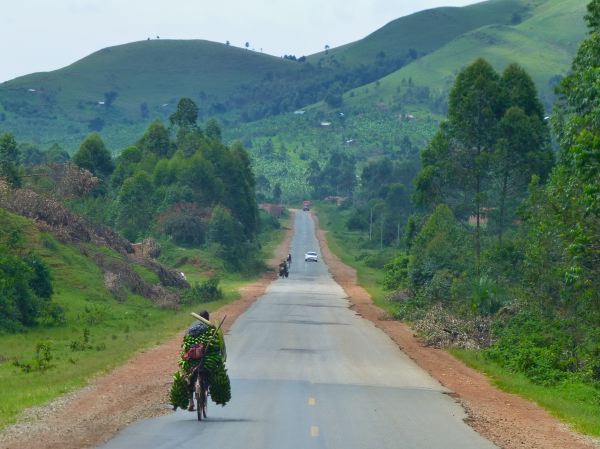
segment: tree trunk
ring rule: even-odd
[[[508,171],[509,170],[505,169],[504,173],[502,189],[501,193],[500,206],[499,229],[499,243],[502,244],[502,237],[504,229],[504,224],[506,201],[507,192],[508,176]]]

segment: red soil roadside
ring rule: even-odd
[[[356,271],[342,262],[328,248],[325,231],[316,229],[323,256],[334,278],[346,292],[356,312],[382,330],[411,358],[444,386],[454,392],[453,396],[463,405],[468,415],[468,423],[478,432],[503,449],[581,449],[600,448],[600,441],[582,436],[572,431],[563,423],[540,407],[518,396],[501,391],[490,383],[489,379],[481,373],[466,366],[444,350],[427,347],[421,344],[410,327],[401,322],[387,319],[384,311],[373,304],[370,296],[365,289],[357,285]]]
[[[127,425],[138,420],[168,413],[172,410],[168,404],[168,395],[173,373],[177,368],[182,335],[177,335],[165,343],[152,349],[139,353],[124,365],[92,381],[89,386],[58,399],[45,406],[27,410],[25,419],[0,434],[0,449],[77,449],[92,448],[101,444]],[[271,269],[259,280],[240,289],[241,298],[212,312],[212,316],[220,317],[228,315],[223,327],[226,333],[236,319],[259,297],[263,295],[267,287],[276,277],[276,267],[287,255],[293,231],[288,228],[284,241],[277,247],[274,258],[267,263]],[[144,373],[144,384],[140,383],[140,373]]]

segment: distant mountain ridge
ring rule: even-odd
[[[319,117],[326,117],[341,106],[348,110],[359,108],[367,121],[371,109],[417,108],[433,115],[443,113],[444,95],[459,69],[482,55],[499,69],[513,61],[518,62],[533,74],[547,106],[551,103],[553,86],[568,71],[571,58],[584,34],[583,17],[587,0],[491,0],[461,8],[445,7],[419,12],[393,21],[361,40],[309,56],[303,63],[222,44],[199,40],[186,41],[158,40],[136,42],[100,50],[60,70],[28,75],[0,84],[0,132],[12,132],[19,141],[28,141],[46,147],[56,142],[72,152],[85,135],[94,130],[99,131],[114,152],[136,140],[150,122],[156,118],[167,120],[180,97],[189,97],[199,104],[201,121],[212,116],[241,131],[236,137],[252,144],[252,139],[272,133],[273,120],[299,109],[321,111]],[[404,84],[408,80],[426,91],[407,96]]]

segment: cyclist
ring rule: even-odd
[[[194,370],[192,369],[190,373],[189,372],[187,377],[188,385],[188,390],[189,398],[188,411],[194,411],[194,388],[195,384],[198,374],[198,370]],[[187,329],[186,335],[194,337],[198,337],[208,331],[212,331],[212,327],[201,321],[196,322]],[[203,310],[198,314],[207,321],[209,321],[209,313],[207,310]]]

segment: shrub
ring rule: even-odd
[[[202,244],[205,240],[208,217],[208,212],[193,203],[177,203],[169,209],[158,218],[158,227],[160,232],[172,238],[175,243],[184,246],[196,246]]]
[[[199,284],[195,283],[191,288],[184,293],[182,300],[185,303],[208,302],[217,300],[223,298],[223,293],[219,286],[220,281],[217,277],[213,277]]]
[[[385,273],[383,283],[384,287],[388,290],[396,290],[400,288],[405,287],[408,280],[408,267],[410,259],[407,255],[401,254],[403,255],[398,256],[390,262],[384,266],[384,271]]]

